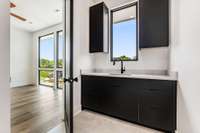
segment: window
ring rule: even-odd
[[[61,31],[57,31],[47,35],[40,37],[39,38],[39,47],[38,51],[39,57],[38,63],[39,62],[38,74],[39,80],[38,79],[39,85],[43,85],[52,87],[62,89],[64,85],[63,80],[63,65],[64,47],[63,32]]]
[[[54,35],[52,34],[50,34],[39,38],[39,67],[42,68],[54,68]]]
[[[53,87],[54,85],[54,71],[50,70],[40,70],[39,73],[39,84],[42,85],[49,86]]]
[[[39,83],[40,85],[44,85],[53,87],[54,85],[54,54],[54,35],[53,33],[51,34],[40,37],[39,38]]]
[[[135,3],[133,4],[116,9],[115,9],[111,11],[111,60],[116,60],[116,61],[120,60],[127,61],[133,61],[138,59],[138,29],[137,10],[137,3]]]
[[[57,31],[58,43],[58,53],[57,66],[59,68],[63,68],[63,54],[64,46],[63,33],[64,32],[60,31],[58,33]]]

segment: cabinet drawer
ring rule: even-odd
[[[176,97],[176,82],[170,81],[142,80],[143,84],[141,82],[141,91],[139,103],[139,123],[158,129],[166,130],[167,131],[171,131],[176,129]]]
[[[173,93],[174,89],[176,89],[176,83],[175,81],[171,81],[157,80],[144,79],[142,80],[137,81],[140,82],[139,85],[142,92],[160,94],[171,95],[169,94]]]
[[[171,105],[173,104],[172,101],[171,99],[170,101],[170,97],[164,96],[162,97],[161,95],[157,96],[153,94],[144,93],[140,98],[139,118],[139,122],[145,125],[147,125],[151,127],[159,129],[166,130],[172,129],[173,125],[172,120],[173,122],[173,109]]]

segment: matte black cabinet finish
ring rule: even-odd
[[[140,48],[144,48],[159,47],[168,46],[169,44],[169,0],[140,0],[139,3],[139,7],[140,25],[140,33],[139,31],[140,37]]]
[[[154,80],[140,80],[139,82],[141,91],[140,96],[139,105],[139,123],[158,129],[164,130],[167,131],[174,131],[176,128],[176,88],[177,84],[176,81],[164,81],[158,80],[160,81]]]
[[[83,75],[81,79],[82,79],[82,108],[87,109],[101,113],[131,122],[147,126],[155,129],[173,133],[176,129],[176,90],[176,81],[169,81],[157,80],[143,79],[121,78],[108,77],[94,76],[87,76]]]
[[[101,52],[105,52],[104,49],[105,49],[104,46],[105,46],[104,44],[105,34],[104,35],[105,31],[103,30],[105,30],[104,26],[107,24],[108,25],[108,21],[106,23],[105,18],[105,13],[109,14],[108,13],[108,9],[104,3],[100,3],[100,4],[95,5],[91,7],[90,8],[90,42],[89,49],[90,53]],[[108,29],[108,27],[107,26],[107,31]],[[108,18],[106,19],[108,20]]]
[[[131,87],[129,86],[130,80],[126,79],[120,79],[116,78],[114,81],[112,78],[104,77],[98,77],[82,76],[82,106],[85,108],[92,109],[92,110],[107,114],[113,116],[123,119],[127,119],[132,122],[136,122],[138,119],[138,99],[137,88]]]

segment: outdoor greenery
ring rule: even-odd
[[[48,85],[49,86],[53,86],[54,80],[54,75],[53,71],[43,70],[41,70],[40,73],[40,84]],[[40,68],[54,68],[54,64],[55,64],[53,60],[43,59],[41,59],[40,62]],[[63,61],[64,60],[60,59],[58,61],[58,66],[59,68],[63,67]]]
[[[54,61],[52,60],[44,59],[40,59],[40,68],[54,68]],[[58,67],[62,67],[63,65],[63,61],[64,60],[60,59],[58,61]]]
[[[51,86],[53,86],[54,80],[54,76],[53,71],[48,71],[42,70],[44,71],[40,71],[40,84]]]
[[[59,68],[63,67],[63,61],[64,60],[60,59],[58,61],[58,66]]]
[[[53,77],[53,71],[40,71],[40,78],[43,80],[47,78],[50,79],[54,78]]]
[[[114,58],[114,60],[118,61],[122,60],[123,61],[134,60],[132,59],[131,58],[124,55],[123,56],[117,57]]]
[[[40,67],[43,68],[53,68],[54,66],[54,61],[52,60],[44,59],[40,59]]]

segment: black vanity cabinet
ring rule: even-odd
[[[91,7],[90,8],[90,40],[89,51],[90,53],[101,52],[108,52],[108,34],[109,26],[108,28],[109,22],[108,14],[108,9],[104,3],[100,3]]]
[[[138,120],[138,96],[137,87],[134,87],[130,86],[131,82],[137,84],[137,82],[129,79],[112,78],[106,77],[86,76],[82,76],[82,107],[88,109],[102,113],[112,116],[127,120],[133,122],[137,122]]]
[[[157,80],[145,79],[121,78],[116,77],[112,77],[92,76],[82,75],[81,81],[82,87],[82,109],[87,109],[101,113],[131,122],[147,126],[159,130],[173,133],[176,129],[176,85],[176,81]]]
[[[140,48],[146,48],[159,47],[168,46],[169,44],[169,0],[140,0],[139,3],[139,11],[140,21],[139,19],[140,24],[139,31],[140,29],[139,36]]]

